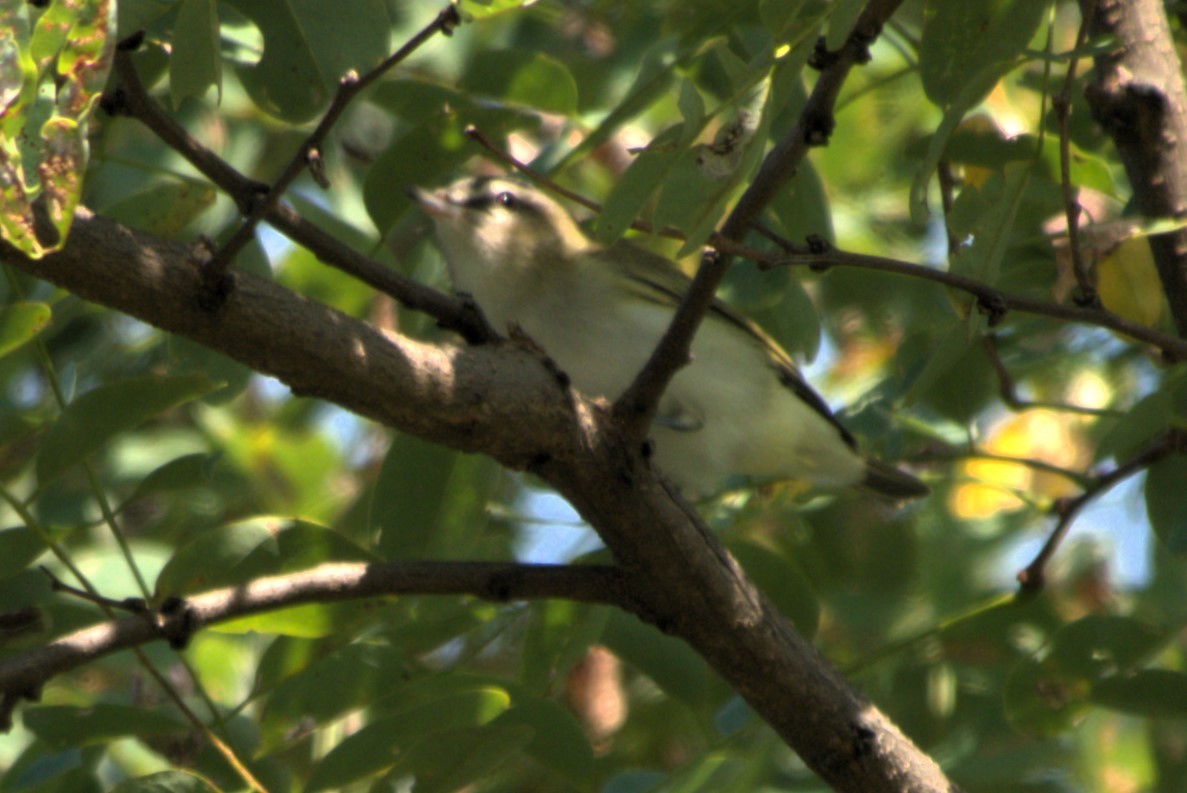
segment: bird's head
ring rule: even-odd
[[[441,190],[428,191],[415,188],[409,192],[434,222],[439,243],[452,268],[476,266],[491,269],[513,266],[527,270],[556,266],[588,247],[589,242],[569,213],[548,195],[517,180],[498,177],[474,177],[461,180]]]

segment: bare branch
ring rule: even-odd
[[[0,660],[0,689],[6,697],[36,692],[51,678],[109,654],[163,639],[182,645],[191,634],[209,625],[306,603],[321,603],[393,595],[469,595],[499,601],[555,598],[614,605],[630,610],[632,602],[620,569],[603,566],[568,566],[451,562],[366,563],[328,564],[297,573],[266,578],[185,598],[155,612],[146,608],[128,616],[84,628],[41,647]]]
[[[1187,438],[1181,430],[1171,430],[1160,436],[1131,458],[1110,471],[1097,477],[1075,498],[1059,500],[1052,509],[1058,518],[1056,525],[1037,555],[1017,576],[1021,592],[1037,593],[1045,586],[1045,568],[1067,534],[1079,513],[1089,502],[1121,481],[1145,470],[1158,461],[1182,449]]]

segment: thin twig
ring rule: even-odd
[[[1002,400],[1013,411],[1045,409],[1097,417],[1118,417],[1125,414],[1121,411],[1109,409],[1093,408],[1069,404],[1022,399],[1018,394],[1016,382],[1003,361],[997,348],[996,337],[992,334],[987,334],[981,338],[982,346],[999,381],[999,389]]]
[[[1058,500],[1051,510],[1058,518],[1055,528],[1036,556],[1017,576],[1021,593],[1036,593],[1044,588],[1046,566],[1067,534],[1080,511],[1092,500],[1119,482],[1144,470],[1170,454],[1181,450],[1187,440],[1187,434],[1180,430],[1171,430],[1160,436],[1141,451],[1111,471],[1096,477],[1077,497]]]
[[[442,327],[456,331],[473,344],[494,341],[498,336],[473,304],[422,284],[358,252],[281,202],[267,213],[266,220],[279,231],[315,254],[319,260],[365,283],[410,309],[424,312],[436,319]],[[208,179],[230,196],[242,213],[249,214],[261,195],[268,192],[268,187],[242,174],[195,139],[149,96],[127,52],[116,51],[115,64],[120,80],[120,90],[106,103],[111,113],[124,113],[141,122],[164,142],[180,154]]]
[[[220,249],[206,266],[210,279],[215,282],[222,278],[236,256],[252,237],[258,224],[276,207],[284,193],[306,167],[321,163],[320,151],[329,132],[352,100],[389,70],[404,60],[439,32],[448,36],[462,22],[455,5],[447,5],[432,22],[424,27],[398,50],[373,69],[361,76],[352,70],[342,77],[330,105],[315,128],[301,145],[284,170],[268,191],[256,204],[232,237]]]
[[[796,253],[773,257],[768,253],[755,250],[754,260],[764,267],[804,265],[816,268],[842,266],[896,273],[933,281],[968,293],[976,297],[980,308],[990,316],[990,324],[995,325],[1011,310],[1108,328],[1127,335],[1158,348],[1174,360],[1187,360],[1187,340],[1177,338],[1123,318],[1106,310],[1072,306],[1001,291],[985,283],[951,272],[888,258],[830,249],[821,253]]]
[[[1061,183],[1067,228],[1069,249],[1078,291],[1074,298],[1077,305],[1090,308],[1101,308],[1102,304],[1085,261],[1079,235],[1079,220],[1083,209],[1078,201],[1071,181],[1070,168],[1070,142],[1069,119],[1071,111],[1071,93],[1073,89],[1076,71],[1077,59],[1072,57],[1068,64],[1062,91],[1052,98],[1052,107],[1057,121],[1059,146]],[[1095,4],[1087,4],[1076,39],[1074,50],[1078,51],[1085,43],[1095,10]]]
[[[616,567],[591,565],[529,565],[509,563],[455,562],[399,562],[370,564],[358,563],[327,564],[297,573],[256,579],[243,584],[186,597],[177,613],[183,613],[190,632],[225,621],[302,604],[349,601],[388,595],[470,595],[502,603],[510,600],[561,599],[611,605],[635,611],[626,573]],[[85,628],[40,647],[0,659],[0,691],[35,690],[49,679],[113,653],[164,638],[162,625],[170,617],[150,611],[151,620],[140,614],[118,618]]]
[[[960,253],[961,241],[955,238],[950,225],[949,220],[954,203],[954,197],[956,182],[951,165],[947,160],[941,160],[937,166],[937,174],[940,190],[943,212],[945,220],[944,226],[946,235],[948,255],[950,259],[955,257]]]
[[[920,453],[904,457],[902,461],[914,464],[922,464],[938,462],[979,461],[1016,465],[1036,471],[1059,476],[1082,486],[1092,480],[1089,475],[1037,459],[998,454],[976,450],[966,450],[958,448],[930,449]]]

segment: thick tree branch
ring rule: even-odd
[[[200,277],[184,246],[145,235],[81,212],[64,249],[35,263],[7,245],[0,245],[0,259],[77,294],[211,347],[288,384],[297,394],[321,397],[392,427],[460,450],[485,453],[513,468],[530,467],[569,500],[602,537],[626,575],[637,615],[688,642],[823,779],[841,791],[953,791],[940,769],[841,676],[788,623],[747,578],[699,516],[654,474],[636,445],[622,446],[603,407],[563,387],[535,355],[510,343],[447,349],[380,332],[357,320],[291,293],[280,285],[241,273],[225,304],[212,314],[199,307]]]
[[[1134,192],[1134,202],[1141,213],[1150,219],[1187,217],[1187,98],[1181,66],[1169,28],[1162,0],[1081,0],[1081,14],[1091,21],[1091,36],[1115,39],[1118,47],[1095,57],[1095,79],[1085,91],[1095,118],[1112,138],[1122,160]],[[1151,248],[1179,335],[1187,338],[1187,228],[1149,237]]]
[[[148,610],[79,630],[36,649],[0,660],[0,691],[4,692],[0,718],[7,717],[20,697],[33,697],[49,679],[117,651],[164,639],[180,645],[194,632],[209,625],[297,605],[396,595],[469,595],[499,601],[553,598],[614,605],[631,611],[632,603],[621,570],[604,566],[569,566],[450,562],[364,563],[327,564],[299,573],[270,577],[197,595],[158,611]]]

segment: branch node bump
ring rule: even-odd
[[[185,648],[197,627],[194,611],[185,599],[175,596],[170,596],[164,600],[158,610],[159,622],[159,630],[162,637],[166,639],[172,649],[181,650]]]
[[[977,296],[977,307],[980,312],[988,317],[988,323],[990,327],[995,327],[1002,321],[1009,311],[1009,306],[1003,295],[996,291]]]
[[[812,68],[818,71],[823,71],[835,65],[840,59],[840,53],[836,51],[831,51],[828,49],[825,37],[821,36],[816,41],[812,52],[808,59],[807,64]]]

